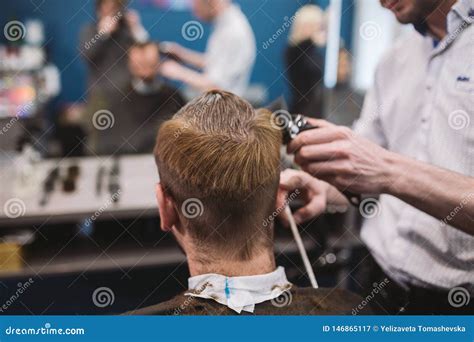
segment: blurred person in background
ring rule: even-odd
[[[102,129],[98,129],[94,121],[98,114],[108,112],[109,120],[115,120],[112,108],[116,108],[126,99],[128,86],[131,80],[131,76],[128,66],[128,51],[135,42],[146,42],[150,36],[141,24],[139,15],[135,12],[126,8],[128,1],[124,0],[96,0],[96,10],[97,22],[84,27],[81,32],[79,49],[87,67],[87,89],[85,95],[87,102],[84,118],[87,135],[87,152],[92,154],[103,153],[113,153],[109,146],[99,144],[99,138],[108,134]],[[102,144],[105,139],[101,139]]]
[[[154,42],[145,43],[136,43],[130,48],[128,56],[128,68],[131,78],[124,89],[126,96],[120,101],[111,101],[110,110],[114,117],[115,123],[107,129],[93,131],[98,135],[97,144],[97,152],[101,154],[119,154],[152,153],[159,125],[164,121],[169,119],[174,114],[186,103],[177,89],[165,83],[159,75],[159,70],[161,62],[158,43]]]
[[[237,5],[233,4],[231,0],[193,0],[193,11],[195,16],[202,21],[212,23],[213,29],[208,41],[205,53],[201,53],[187,49],[175,43],[167,43],[162,46],[167,53],[175,56],[182,64],[174,60],[169,60],[164,63],[161,71],[164,76],[170,79],[183,82],[190,87],[192,97],[200,93],[213,88],[217,88],[233,92],[238,95],[243,96],[247,90],[256,55],[256,44],[254,34],[248,20]],[[196,29],[194,33],[202,35],[202,26],[188,27],[189,30]]]
[[[96,0],[96,8],[97,22],[84,27],[81,32],[79,49],[86,64],[88,69],[88,92],[92,92],[96,89],[110,89],[122,93],[122,89],[128,85],[130,78],[130,74],[127,64],[128,61],[127,56],[128,49],[136,42],[144,42],[148,40],[149,36],[147,32],[141,24],[139,14],[126,8],[127,0]]]
[[[351,58],[350,54],[346,48],[342,47],[339,49],[338,60],[337,79],[337,83],[336,87],[349,87],[350,78],[352,71]]]
[[[289,44],[286,51],[285,58],[288,76],[290,83],[291,99],[290,112],[302,114],[310,117],[321,118],[323,113],[323,100],[324,54],[324,47],[326,43],[326,20],[324,12],[317,5],[307,5],[302,7],[296,12],[289,36]]]
[[[363,104],[364,97],[362,93],[356,91],[351,87],[352,63],[350,52],[344,47],[344,43],[341,38],[341,46],[338,55],[337,82],[335,87],[325,92],[324,102],[325,114],[325,118],[329,119],[332,123],[350,126],[360,117],[360,110]]]

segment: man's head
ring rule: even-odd
[[[131,73],[133,77],[146,81],[150,81],[154,79],[158,73],[160,62],[160,55],[159,51],[158,44],[154,42],[148,42],[146,43],[133,45],[129,51],[129,57],[128,61],[130,73]]]
[[[157,187],[157,197],[160,213],[162,229],[172,231],[188,256],[192,255],[200,260],[222,260],[240,262],[265,253],[273,253],[273,230],[271,226],[264,227],[264,220],[270,216],[275,209],[275,205],[279,179],[279,153],[282,133],[271,125],[271,113],[263,110],[255,111],[249,103],[235,95],[227,92],[214,90],[206,93],[190,102],[160,128],[154,153],[160,176],[160,183]]]
[[[441,5],[445,2],[450,0],[380,0],[382,6],[392,11],[395,15],[397,19],[400,23],[405,24],[411,23],[416,25],[425,22],[427,17],[437,9]]]
[[[121,11],[123,11],[126,6],[127,2],[126,0],[96,0],[96,8],[97,16],[100,18],[108,17],[112,17],[116,15]]]
[[[222,10],[228,6],[231,0],[193,0],[192,4],[193,6],[193,12],[196,17],[201,20],[208,22],[213,20]]]

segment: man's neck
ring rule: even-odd
[[[218,274],[231,277],[242,276],[248,276],[266,274],[275,271],[276,267],[274,256],[272,252],[265,252],[248,260],[242,261],[230,261],[213,257],[212,261],[205,262],[201,261],[195,261],[201,259],[188,255],[188,263],[191,276],[195,276],[205,274]]]
[[[452,7],[456,2],[458,0],[445,0],[431,13],[430,13],[426,19],[426,23],[429,33],[435,38],[439,40],[443,39],[447,33],[447,16]]]

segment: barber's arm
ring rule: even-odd
[[[135,41],[141,43],[143,43],[149,40],[149,35],[145,28],[143,27],[139,14],[134,10],[128,10],[126,14],[125,15],[125,20]]]
[[[178,58],[182,62],[198,69],[204,69],[206,64],[205,58],[205,54],[188,49],[176,43],[172,42],[164,42],[160,44],[161,52],[166,53],[173,55]]]
[[[211,89],[217,87],[205,74],[197,72],[172,60],[166,60],[160,67],[160,74],[165,77],[172,80],[182,82],[193,88],[203,92]]]
[[[99,19],[96,25],[89,25],[83,28],[80,35],[80,42],[79,49],[87,61],[92,64],[99,60],[107,50],[110,44],[117,44],[110,40],[111,35],[118,30],[120,22],[120,16],[107,16]],[[125,15],[125,21],[135,42],[145,42],[150,38],[148,33],[141,23],[139,14],[133,10],[128,10]]]
[[[288,148],[290,152],[295,152],[295,160],[306,171],[312,175],[333,185],[342,191],[347,190],[354,193],[363,194],[389,194],[395,196],[434,217],[469,234],[474,235],[474,179],[451,171],[446,170],[391,152],[356,134],[348,128],[334,125],[322,120],[311,120],[312,124],[321,128],[303,132],[294,139]]]

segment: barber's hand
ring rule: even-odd
[[[357,135],[349,128],[335,125],[323,120],[308,119],[309,123],[320,128],[302,132],[288,146],[288,153],[295,153],[295,162],[310,174],[328,182],[342,191],[348,191],[361,194],[365,193],[376,194],[382,193],[387,186],[389,180],[388,173],[390,169],[390,157],[393,153],[388,151],[366,139]]]
[[[181,57],[183,53],[184,48],[179,44],[174,42],[165,41],[160,43],[160,52],[171,55],[181,59],[183,57]]]
[[[132,31],[134,30],[141,29],[141,22],[139,14],[134,10],[128,10],[125,15],[125,20],[127,24]]]
[[[106,16],[99,20],[97,30],[101,33],[107,35],[109,35],[116,31],[118,27],[118,19],[111,16]]]
[[[173,60],[166,60],[160,65],[159,72],[162,76],[172,80],[176,80],[177,81],[181,80],[183,72],[183,66]]]
[[[307,173],[302,171],[287,169],[281,173],[277,204],[279,208],[284,208],[286,204],[290,203],[293,200],[301,200],[304,202],[304,206],[296,211],[293,215],[296,222],[298,224],[305,222],[318,216],[326,210],[327,200],[327,195],[329,188],[329,184],[316,179]],[[284,224],[288,225],[286,215],[282,214],[280,217]],[[278,211],[283,212],[283,210],[281,209]]]

